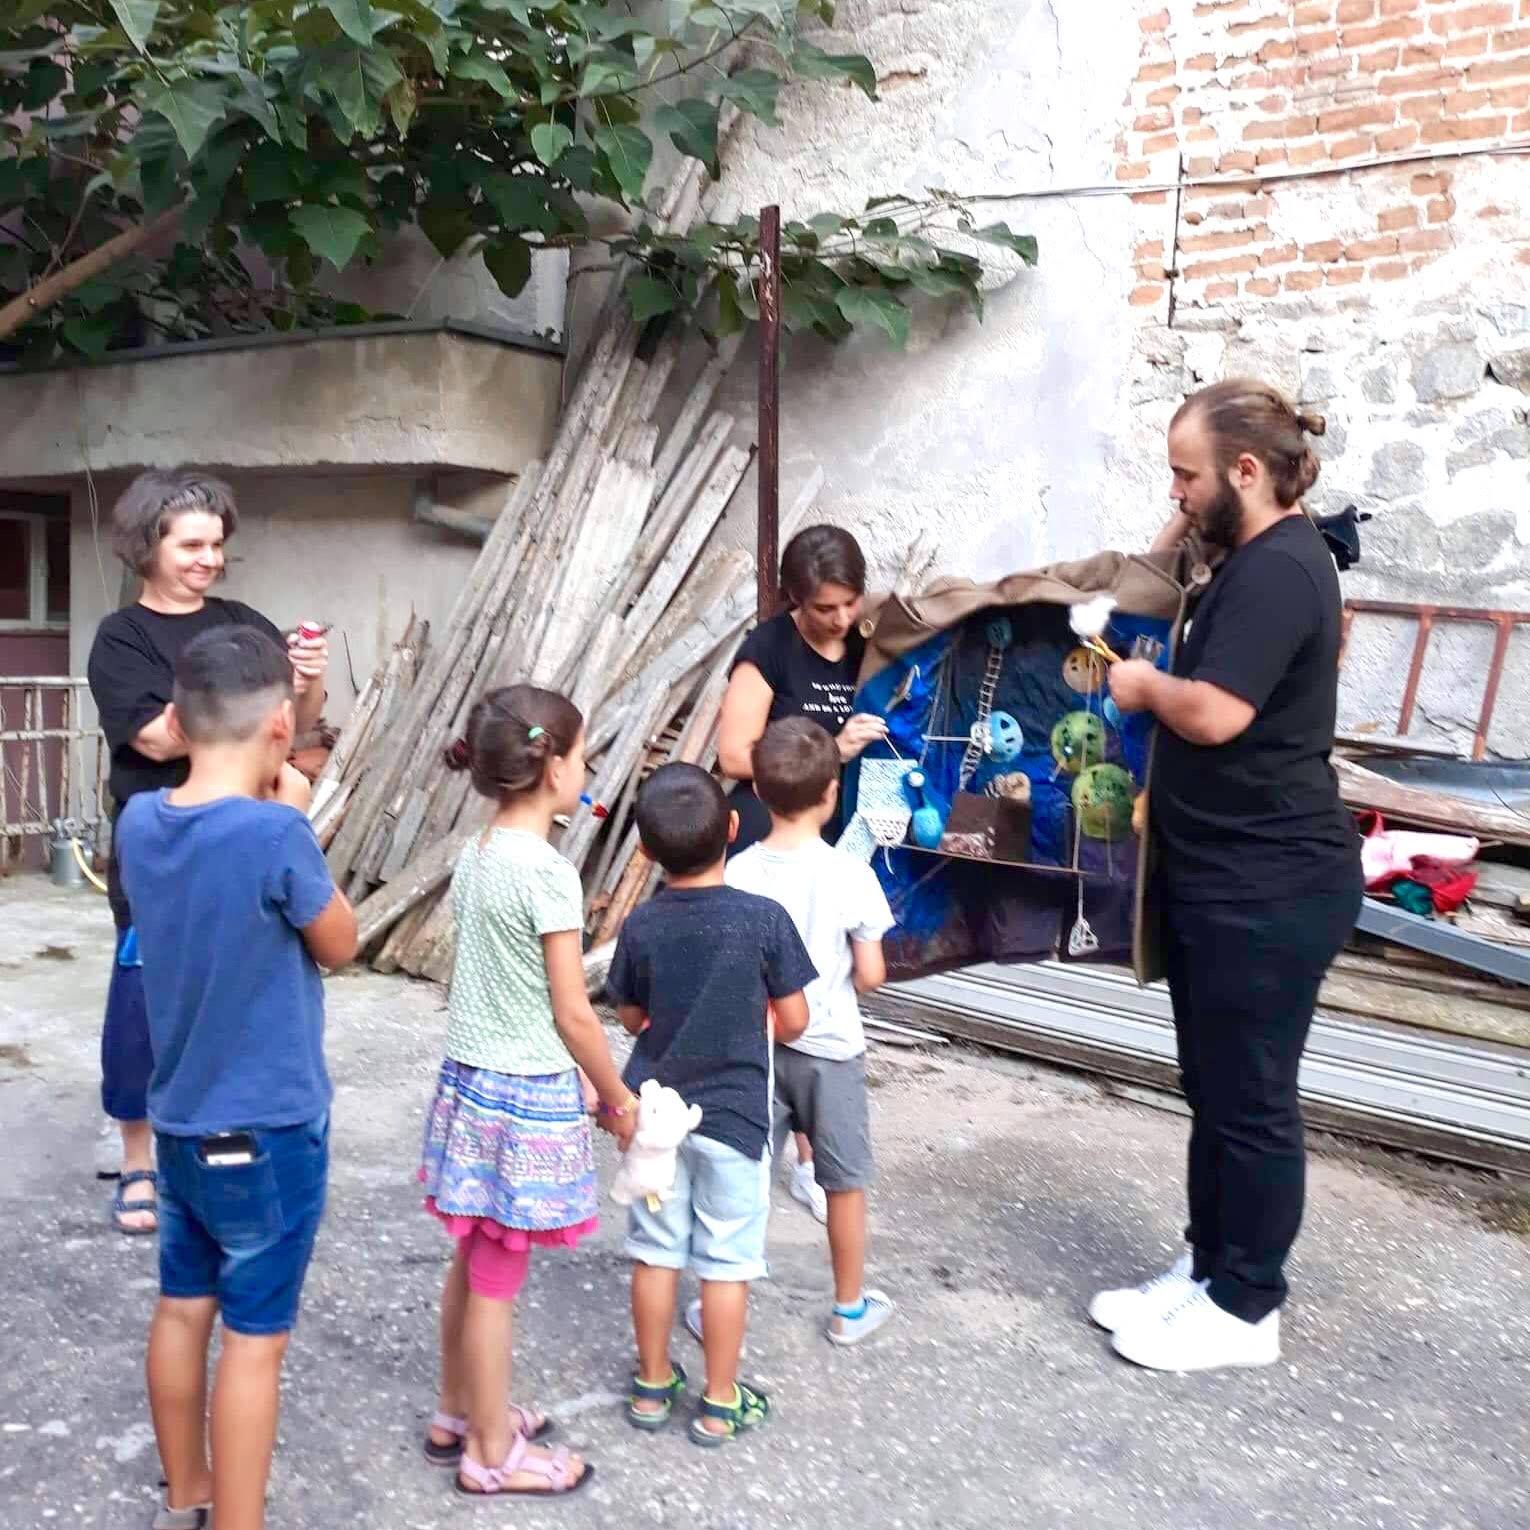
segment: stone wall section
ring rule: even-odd
[[[1161,431],[1186,390],[1239,372],[1265,376],[1328,418],[1323,474],[1308,506],[1322,513],[1353,503],[1372,513],[1361,566],[1345,578],[1348,595],[1483,607],[1530,607],[1530,158],[1470,152],[1530,142],[1530,0],[1175,0],[1138,15],[1140,58],[1118,144],[1117,181],[1151,188],[1135,195],[1134,279],[1126,300],[1137,319],[1126,401],[1131,423],[1117,449],[1123,462],[1161,447]],[[1491,639],[1487,630],[1462,628],[1434,639],[1414,729],[1442,741],[1469,741]],[[1413,637],[1408,623],[1367,619],[1356,631],[1344,686],[1344,725],[1391,732]],[[1530,632],[1513,642],[1490,745],[1500,754],[1530,755]],[[1380,156],[1453,151],[1462,155],[1384,168],[1369,163]],[[1183,178],[1228,177],[1220,186],[1173,188]],[[1235,178],[1321,171],[1286,180]]]

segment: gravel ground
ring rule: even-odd
[[[963,1055],[875,1049],[872,1073],[881,1179],[874,1203],[872,1278],[900,1303],[898,1321],[858,1351],[836,1352],[820,1336],[831,1288],[819,1228],[780,1191],[770,1236],[774,1277],[755,1292],[746,1373],[772,1393],[777,1417],[755,1438],[705,1456],[676,1431],[653,1440],[630,1431],[617,1408],[631,1353],[617,1208],[598,1239],[573,1254],[539,1257],[520,1309],[517,1394],[545,1406],[600,1469],[592,1490],[562,1505],[484,1508],[524,1527],[693,1526],[701,1530],[1016,1525],[1058,1527],[1373,1527],[1379,1530],[1523,1530],[1530,1522],[1530,1249],[1522,1203],[1480,1181],[1329,1154],[1314,1158],[1308,1225],[1293,1264],[1283,1363],[1265,1372],[1165,1379],[1120,1364],[1081,1314],[1089,1293],[1165,1262],[1180,1218],[1184,1123],[1172,1114],[1108,1098],[1083,1079]],[[27,877],[0,887],[0,1201],[8,1231],[8,1319],[0,1333],[0,1525],[147,1526],[158,1470],[141,1385],[142,1339],[156,1289],[153,1242],[115,1236],[89,1168],[96,1118],[96,1047],[111,935],[101,902]],[[363,972],[328,984],[330,1056],[337,1085],[332,1200],[291,1355],[269,1521],[273,1527],[434,1530],[466,1512],[417,1450],[434,1374],[434,1307],[447,1249],[412,1187],[419,1122],[439,1055],[441,992],[429,986]],[[700,1358],[681,1333],[675,1351],[696,1369]]]

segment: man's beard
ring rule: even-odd
[[[1232,486],[1224,482],[1212,504],[1198,518],[1200,532],[1206,541],[1217,547],[1232,549],[1238,545],[1244,517],[1244,507],[1241,498]]]

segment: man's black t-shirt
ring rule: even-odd
[[[734,660],[733,669],[745,663],[755,665],[773,693],[767,724],[801,715],[820,724],[832,735],[838,734],[852,714],[857,679],[865,650],[865,639],[853,629],[847,638],[845,655],[838,661],[827,660],[806,642],[788,611],[766,621],[749,633]],[[740,830],[729,855],[736,855],[770,832],[769,816],[749,783],[740,783],[732,793],[731,805],[740,813]],[[825,838],[837,838],[838,817],[825,826]]]
[[[771,1131],[771,1062],[766,1023],[767,1002],[803,990],[818,974],[787,911],[776,901],[725,886],[663,890],[633,913],[622,928],[606,985],[612,1003],[640,1007],[651,1024],[637,1039],[623,1078],[633,1091],[652,1077],[704,1110],[698,1132],[757,1160],[764,1155]]]
[[[185,780],[190,766],[185,758],[159,762],[150,759],[132,747],[132,740],[172,699],[174,665],[185,646],[202,632],[222,625],[248,625],[262,631],[280,644],[283,637],[269,620],[244,603],[209,597],[198,612],[166,615],[136,603],[104,617],[97,630],[88,661],[87,676],[110,753],[108,785],[117,812],[136,793],[178,786]],[[127,925],[128,916],[113,866],[109,867],[112,906],[119,925]]]
[[[1319,889],[1340,890],[1359,881],[1359,839],[1352,819],[1343,806],[1330,760],[1336,721],[1341,602],[1337,574],[1321,535],[1304,515],[1286,517],[1229,555],[1196,609],[1173,666],[1176,676],[1211,683],[1253,705],[1257,715],[1244,733],[1224,745],[1199,746],[1160,726],[1153,767],[1152,819],[1161,849],[1161,876],[1168,896],[1184,901],[1234,901],[1291,897]]]

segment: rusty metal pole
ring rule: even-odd
[[[778,609],[779,523],[779,371],[781,302],[780,255],[780,207],[768,206],[760,214],[761,269],[757,298],[759,312],[757,589],[758,593],[758,619],[762,622],[774,615]]]

